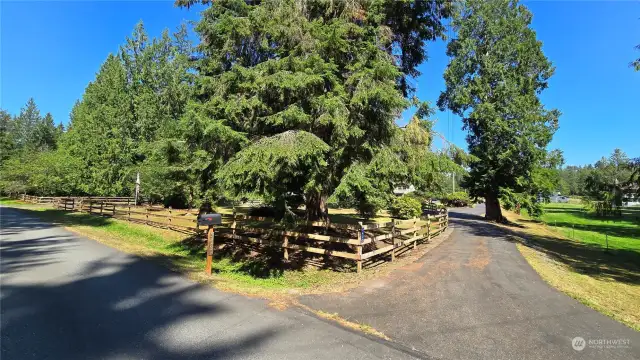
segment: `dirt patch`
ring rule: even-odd
[[[474,252],[472,256],[465,265],[479,270],[483,270],[491,261],[491,257],[488,250],[487,243],[485,239],[481,239],[475,247]]]

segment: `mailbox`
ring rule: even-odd
[[[206,226],[221,225],[222,223],[222,219],[221,214],[213,213],[207,213],[203,214],[198,215],[198,221],[197,219],[198,226]]]

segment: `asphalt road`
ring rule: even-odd
[[[416,262],[394,272],[387,278],[370,281],[348,293],[307,296],[300,300],[309,306],[340,315],[348,319],[370,325],[397,341],[418,351],[425,357],[448,359],[640,359],[640,333],[633,330],[587,307],[547,285],[523,258],[513,242],[508,241],[501,229],[482,221],[483,207],[451,211],[451,223],[454,228],[451,237]],[[574,350],[572,340],[577,337],[585,339],[585,349]]]
[[[411,352],[397,345],[348,330],[296,309],[281,311],[271,308],[264,301],[221,292],[192,282],[153,263],[131,256],[38,220],[14,209],[0,208],[1,226],[0,264],[1,360],[22,359],[316,359],[412,359]]]

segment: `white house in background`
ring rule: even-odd
[[[549,201],[552,203],[568,203],[569,200],[570,199],[566,196],[561,195],[561,193],[556,193],[558,194],[554,194],[549,197]]]
[[[415,187],[412,185],[401,184],[396,187],[395,187],[393,191],[395,195],[402,195],[413,192],[415,191]]]
[[[631,206],[639,206],[640,204],[640,198],[637,186],[631,186],[624,190],[622,202],[622,205],[626,207]]]

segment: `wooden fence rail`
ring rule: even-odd
[[[291,224],[286,228],[280,228],[273,218],[262,217],[239,214],[223,214],[223,225],[216,228],[216,238],[221,238],[235,243],[239,241],[260,246],[276,246],[282,248],[284,260],[288,260],[292,252],[300,251],[312,254],[345,259],[355,262],[357,273],[362,271],[364,262],[385,256],[392,262],[405,249],[409,250],[443,232],[448,226],[448,213],[442,212],[435,215],[426,214],[419,218],[404,220],[395,219],[386,223],[355,224],[333,223],[326,221],[307,222],[303,221]],[[195,233],[202,233],[197,224],[197,212],[154,207],[137,207],[130,204],[92,197],[93,198],[58,198],[52,203],[59,209],[69,211],[79,211],[94,215],[111,217],[152,226]]]

